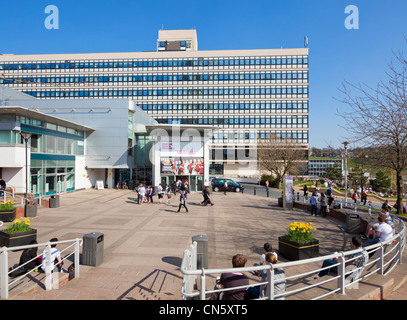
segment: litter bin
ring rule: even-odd
[[[90,266],[96,266],[100,265],[103,261],[104,245],[104,235],[101,233],[95,232],[84,234],[83,239],[82,260],[82,264]]]
[[[49,200],[49,207],[52,208],[58,208],[59,206],[59,195],[52,195]]]
[[[192,242],[197,242],[197,269],[206,268],[208,268],[208,237],[204,235],[197,235],[192,237]]]
[[[25,217],[36,217],[37,215],[37,202],[35,201],[28,201],[26,205],[25,206]]]
[[[347,232],[350,233],[355,234],[359,234],[360,232],[360,215],[357,213],[350,211],[351,212],[347,212],[346,218],[347,228]]]

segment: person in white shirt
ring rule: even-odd
[[[52,244],[54,245],[51,245],[51,262],[52,260],[51,266],[51,270],[54,271],[54,268],[57,267],[59,272],[60,270],[61,272],[62,265],[61,252],[57,249],[56,248],[56,244]],[[41,264],[41,268],[45,273],[46,269],[46,251],[45,248],[41,256],[42,260]],[[52,242],[57,242],[58,240],[57,238],[53,238],[49,241]]]
[[[138,190],[139,198],[139,204],[143,204],[145,197],[146,191],[145,187],[141,184]]]
[[[375,233],[374,234],[373,238],[365,242],[364,242],[363,246],[365,247],[371,245],[381,242],[387,241],[393,237],[393,229],[387,222],[386,224],[387,217],[385,213],[381,213],[378,218],[379,225],[378,225]]]
[[[160,205],[162,202],[162,200],[164,193],[163,189],[161,184],[160,183],[158,187],[157,188],[157,192]]]

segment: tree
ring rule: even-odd
[[[399,57],[398,61],[402,64],[398,68],[392,64],[389,67],[386,81],[381,81],[375,89],[363,84],[353,85],[347,82],[343,86],[342,92],[344,97],[341,101],[350,107],[350,111],[337,112],[343,117],[346,122],[345,128],[350,136],[346,137],[353,143],[361,143],[370,148],[369,157],[369,161],[378,166],[390,168],[396,172],[396,181],[398,214],[402,213],[402,190],[403,185],[402,172],[406,166],[407,162],[407,74],[407,63]],[[356,91],[357,95],[353,94],[352,90]]]
[[[348,176],[348,185],[351,186],[361,186],[363,181],[363,186],[366,186],[368,181],[368,179],[364,174],[363,168],[359,165],[356,165],[349,171]]]
[[[381,170],[376,173],[376,179],[374,179],[370,180],[370,183],[374,191],[380,191],[389,189],[391,185],[391,178],[388,178],[388,175],[383,171]]]
[[[342,169],[339,165],[337,165],[333,167],[328,167],[325,171],[325,178],[338,182],[342,181],[343,178]]]
[[[300,145],[289,140],[284,140],[280,141],[273,138],[267,142],[265,140],[258,144],[257,149],[258,160],[262,170],[269,171],[275,178],[279,189],[284,176],[288,174],[296,174],[303,173],[306,166],[308,157],[307,150]]]

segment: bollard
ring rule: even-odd
[[[256,195],[256,187],[254,187],[254,195]]]
[[[269,197],[269,190],[267,190],[267,197]]]

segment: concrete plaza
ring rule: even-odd
[[[59,208],[41,208],[32,222],[33,227],[38,230],[38,242],[43,243],[54,237],[63,240],[82,238],[84,234],[92,232],[104,233],[104,262],[96,267],[80,265],[80,278],[72,280],[57,290],[45,291],[43,286],[36,285],[36,289],[29,292],[10,291],[10,299],[21,300],[131,300],[181,300],[182,274],[180,268],[183,252],[192,242],[192,237],[200,234],[208,236],[209,258],[209,268],[231,268],[231,259],[234,254],[241,253],[248,257],[248,266],[258,263],[264,242],[270,242],[274,249],[278,249],[278,237],[285,234],[288,224],[294,221],[312,222],[317,228],[315,235],[320,241],[320,255],[349,250],[351,235],[346,234],[344,224],[332,218],[311,217],[309,213],[298,209],[287,211],[277,206],[277,199],[238,193],[212,193],[213,206],[201,207],[202,196],[198,193],[189,194],[188,204],[189,214],[183,208],[179,214],[175,212],[178,208],[178,197],[173,197],[170,204],[159,204],[155,195],[153,204],[145,203],[141,205],[136,204],[136,193],[130,190],[115,190],[111,189],[99,190],[90,189],[61,195]],[[395,267],[402,278],[396,279],[393,273],[389,276],[393,282],[404,283],[407,273],[403,265]],[[10,254],[10,264],[18,261],[19,253]],[[376,286],[382,286],[384,281],[391,281],[380,276]],[[338,299],[356,299],[349,294]],[[309,299],[305,294],[295,299]],[[360,298],[363,288],[361,284],[361,291],[355,295]],[[69,261],[64,266],[65,270],[69,265]]]

